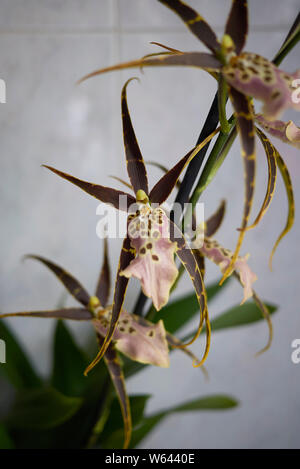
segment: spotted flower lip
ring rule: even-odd
[[[150,207],[142,207],[134,218],[129,222],[128,228],[128,232],[132,247],[134,248],[137,255],[124,270],[119,274],[128,278],[134,277],[140,280],[143,292],[147,297],[151,298],[156,309],[160,310],[168,301],[170,289],[175,281],[178,274],[178,270],[174,260],[174,255],[176,251],[176,243],[170,240],[169,221],[163,210],[159,207],[153,209]]]
[[[118,324],[113,337],[113,341],[117,349],[132,360],[145,364],[149,364],[165,368],[169,367],[169,352],[165,329],[162,320],[155,324],[141,325],[132,315],[122,310]],[[100,314],[98,319],[94,319],[93,323],[97,331],[102,337],[106,336],[111,317],[111,307]]]
[[[269,133],[273,136],[283,141],[284,142],[294,146],[300,149],[300,128],[296,126],[296,124],[291,120],[286,122],[278,120],[273,121],[269,121],[261,114],[257,114],[255,117],[256,121],[265,131]]]
[[[208,258],[212,261],[219,266],[222,273],[226,271],[230,264],[233,254],[230,250],[224,248],[214,239],[205,237],[204,241],[198,251],[204,256]],[[241,304],[242,304],[246,301],[253,296],[252,284],[257,280],[257,276],[253,273],[248,264],[247,261],[249,257],[249,253],[243,257],[239,256],[233,265],[231,272],[235,271],[238,273],[239,277],[241,283],[244,288],[244,295]]]
[[[271,121],[275,120],[287,109],[291,108],[300,111],[300,103],[293,99],[293,94],[295,90],[294,82],[300,78],[300,69],[293,74],[289,74],[281,70],[265,58],[256,54],[245,52],[237,56],[232,57],[229,63],[222,68],[222,74],[230,85],[245,95],[252,97],[263,102],[263,106],[262,113],[265,119]]]

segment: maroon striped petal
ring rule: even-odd
[[[240,54],[245,44],[248,32],[248,4],[247,0],[232,0],[232,5],[230,13],[226,24],[225,33],[230,36],[234,43],[235,49],[236,54]]]
[[[23,312],[9,313],[1,314],[0,318],[13,317],[27,317],[50,318],[71,320],[85,321],[93,319],[93,315],[88,309],[82,308],[65,308],[61,309],[41,311],[27,311]]]
[[[110,288],[110,269],[108,257],[108,242],[106,238],[104,240],[104,253],[102,265],[100,274],[97,286],[95,296],[99,299],[102,306],[105,307],[107,303],[109,298]]]
[[[251,225],[247,227],[247,230],[254,228],[261,220],[266,213],[271,203],[275,191],[277,174],[277,167],[276,163],[277,151],[270,141],[262,131],[256,128],[256,132],[264,148],[267,160],[268,168],[268,181],[266,194],[261,208],[255,220]]]
[[[243,217],[238,240],[231,262],[224,274],[220,284],[231,274],[233,266],[237,258],[244,238],[247,225],[251,210],[253,199],[255,183],[256,154],[255,151],[255,131],[254,120],[250,100],[242,94],[233,88],[229,88],[229,94],[237,121],[237,127],[241,142],[243,163],[244,163],[245,195]]]
[[[226,205],[226,201],[222,200],[216,212],[208,218],[205,222],[205,235],[206,237],[210,237],[214,235],[222,224],[225,215]]]
[[[217,128],[205,139],[201,142],[194,148],[185,155],[178,163],[163,176],[153,188],[150,193],[149,197],[151,202],[154,203],[162,204],[168,197],[177,183],[181,173],[185,168],[200,152],[209,142],[220,130],[220,128]]]
[[[135,204],[135,198],[129,194],[122,191],[84,181],[77,178],[47,165],[42,165],[54,173],[66,180],[72,183],[86,192],[90,195],[94,197],[101,202],[113,205],[117,209],[127,211],[131,205]]]
[[[42,263],[54,273],[58,279],[62,282],[66,289],[70,292],[72,296],[84,306],[88,306],[90,298],[90,296],[88,293],[76,278],[75,278],[61,267],[58,265],[43,257],[35,255],[27,255],[26,258],[34,259]]]
[[[158,0],[163,4],[167,6],[179,16],[194,35],[210,49],[214,53],[219,50],[220,46],[217,37],[215,33],[201,15],[200,15],[194,10],[189,6],[183,2],[179,0]]]
[[[123,419],[124,427],[124,440],[123,449],[127,449],[131,440],[132,426],[131,413],[130,408],[130,404],[126,389],[125,379],[121,364],[116,350],[114,346],[110,344],[105,353],[104,357],[114,388],[119,401]],[[100,347],[103,342],[100,341]]]
[[[201,68],[213,72],[221,70],[221,62],[211,54],[198,52],[185,52],[183,53],[162,53],[158,55],[143,58],[103,68],[90,73],[82,78],[79,83],[89,78],[112,71],[132,68],[136,68],[152,66],[189,66]]]
[[[135,255],[135,251],[131,247],[130,240],[127,235],[123,242],[116,279],[112,309],[112,316],[110,324],[103,345],[95,358],[85,371],[85,375],[100,361],[108,347],[113,337],[121,312],[124,301],[127,288],[129,280],[125,277],[120,275],[120,272],[124,270],[129,264]]]
[[[135,78],[131,78],[126,82],[122,90],[121,101],[123,129],[123,135],[125,150],[127,169],[128,175],[135,193],[139,190],[143,190],[148,196],[148,183],[146,169],[144,162],[135,134],[132,124],[127,103],[127,85]]]
[[[199,336],[202,330],[205,321],[206,326],[206,347],[202,359],[196,366],[201,366],[206,359],[209,351],[211,335],[211,331],[207,308],[207,301],[204,283],[198,263],[192,251],[188,246],[182,234],[177,226],[171,223],[171,240],[177,244],[176,254],[185,268],[192,281],[199,304],[200,308],[200,320],[197,332],[192,340],[180,347],[185,347],[192,344]]]

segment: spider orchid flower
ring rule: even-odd
[[[213,237],[221,225],[224,218],[226,206],[224,199],[217,210],[204,224],[198,228],[196,238],[193,244],[194,252],[197,257],[201,261],[203,278],[205,271],[205,257],[217,265],[218,265],[222,273],[227,269],[231,262],[233,252],[225,248],[217,241]],[[243,257],[239,256],[233,265],[231,272],[239,281],[243,288],[243,298],[241,304],[253,297],[263,316],[267,322],[269,330],[269,338],[267,344],[259,353],[261,353],[269,348],[272,342],[273,332],[273,328],[269,312],[267,308],[253,289],[253,284],[257,279],[257,277],[248,264],[249,253]]]
[[[122,309],[118,325],[114,333],[113,338],[104,355],[104,359],[117,395],[121,408],[124,424],[124,448],[127,448],[130,442],[132,428],[130,406],[125,384],[124,375],[118,353],[119,351],[134,361],[157,366],[165,368],[169,366],[169,348],[181,346],[181,341],[166,331],[162,320],[155,324],[137,316],[131,314]],[[74,307],[43,311],[30,311],[2,314],[0,317],[22,317],[53,318],[65,320],[86,321],[90,322],[94,327],[100,347],[104,340],[111,320],[112,308],[108,303],[110,288],[110,269],[108,260],[107,243],[105,239],[104,257],[94,297],[90,295],[77,279],[58,265],[43,257],[32,255],[26,257],[39,261],[54,273],[71,295],[80,303],[82,307]],[[189,349],[182,350],[196,362],[197,359]]]
[[[233,107],[237,128],[240,138],[245,177],[245,196],[243,216],[236,247],[230,264],[224,273],[221,283],[228,277],[237,258],[247,229],[254,195],[256,158],[255,139],[255,119],[251,103],[253,97],[263,102],[263,117],[271,121],[278,119],[282,112],[289,108],[300,110],[300,104],[298,99],[293,99],[294,93],[298,92],[293,83],[300,77],[300,69],[294,73],[288,73],[277,68],[275,64],[256,54],[243,52],[248,30],[248,0],[232,0],[232,6],[227,20],[223,38],[219,41],[214,31],[201,15],[181,0],[158,0],[163,4],[167,6],[179,16],[194,35],[209,49],[211,53],[199,52],[184,52],[156,43],[168,50],[157,54],[151,54],[140,59],[97,70],[83,77],[79,82],[91,77],[107,72],[127,68],[154,66],[191,66],[206,70],[219,81],[220,96],[227,91]],[[288,36],[284,45],[292,38]]]
[[[131,185],[136,196],[110,188],[84,181],[49,166],[44,166],[54,173],[79,187],[102,202],[110,204],[117,209],[129,212],[127,235],[123,242],[115,286],[111,320],[103,346],[91,366],[95,365],[103,356],[112,339],[120,317],[128,283],[130,277],[135,277],[139,279],[145,294],[152,298],[155,307],[159,310],[168,300],[170,290],[177,276],[177,269],[174,259],[174,253],[180,259],[190,276],[199,301],[200,311],[200,320],[197,333],[193,339],[183,346],[190,345],[199,335],[205,322],[207,339],[203,358],[198,365],[202,364],[208,353],[210,338],[210,332],[205,289],[198,265],[192,251],[188,247],[180,230],[168,219],[161,205],[168,197],[174,188],[181,173],[187,165],[220,129],[216,129],[210,136],[185,155],[175,166],[158,181],[151,191],[148,190],[148,181],[146,169],[133,128],[127,104],[126,88],[131,79],[127,81],[122,90],[121,99],[124,144],[127,170]]]

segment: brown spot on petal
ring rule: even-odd
[[[154,254],[153,256],[152,254],[152,259],[155,261],[159,261],[159,257],[158,256]]]
[[[147,249],[152,249],[153,246],[152,243],[148,243],[146,246]]]

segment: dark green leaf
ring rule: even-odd
[[[28,358],[19,344],[16,338],[9,328],[3,321],[0,321],[0,339],[4,340],[6,347],[6,363],[0,365],[0,372],[7,377],[10,382],[18,389],[33,388],[41,386],[41,380],[33,368]]]
[[[82,395],[88,384],[88,380],[84,375],[84,371],[89,362],[88,358],[84,354],[75,342],[68,328],[62,321],[58,321],[55,332],[54,341],[54,348],[53,365],[51,383],[52,386],[65,395],[74,397]]]
[[[83,399],[77,398],[71,398],[64,395],[52,388],[43,388],[27,391],[23,391],[18,396],[12,410],[6,419],[6,422],[9,428],[39,429],[43,430],[55,427],[61,424],[69,419],[77,412],[81,405]]]
[[[12,449],[14,448],[14,444],[9,435],[7,430],[4,425],[0,423],[0,449]]]
[[[253,302],[248,302],[244,304],[236,306],[225,312],[213,320],[211,322],[212,330],[214,331],[232,327],[244,326],[264,319],[258,306]],[[277,306],[266,303],[265,304],[269,311],[271,315],[277,311]]]
[[[190,411],[225,410],[238,406],[238,402],[232,397],[224,395],[213,395],[200,398],[171,408],[146,418],[140,424],[133,432],[132,438],[131,447],[137,446],[161,420],[172,413]]]
[[[196,410],[224,410],[232,408],[237,406],[238,402],[233,398],[229,396],[223,395],[211,395],[194,400],[178,406],[168,411],[168,413],[179,412],[191,411]]]

